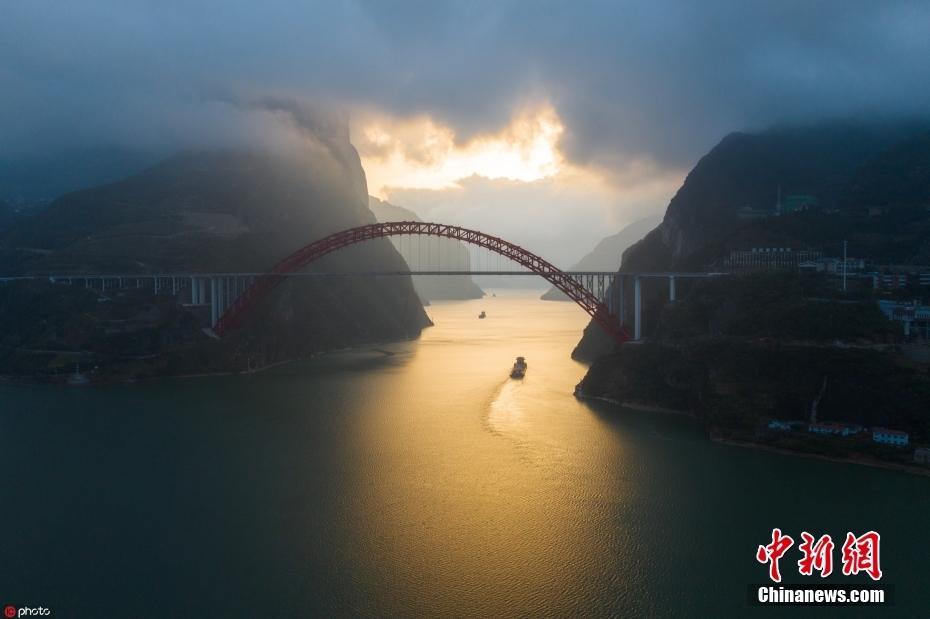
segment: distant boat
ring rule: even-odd
[[[483,319],[487,316],[486,315],[485,311],[481,311],[479,315],[478,316],[479,319]]]
[[[528,366],[527,365],[524,357],[521,356],[516,358],[514,365],[510,374],[511,378],[519,379],[523,378],[526,372]]]

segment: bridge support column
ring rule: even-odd
[[[676,279],[674,275],[669,276],[669,298],[671,302],[676,302]]]
[[[626,324],[625,290],[625,276],[621,275],[616,280],[619,286],[619,309],[620,321],[622,325]]]
[[[642,321],[642,305],[641,282],[641,277],[637,276],[634,279],[634,340],[640,340],[642,333],[641,325]]]
[[[211,327],[215,326],[218,320],[219,315],[218,310],[219,304],[219,300],[217,284],[217,277],[212,277],[210,281],[211,295]]]

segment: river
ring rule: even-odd
[[[753,557],[776,526],[798,539],[801,531],[831,534],[839,547],[846,531],[880,531],[884,584],[895,586],[895,605],[876,614],[913,617],[930,607],[930,479],[899,472],[808,459],[713,443],[693,420],[576,401],[571,392],[586,368],[569,357],[587,318],[575,304],[537,301],[535,292],[499,291],[498,296],[472,301],[435,303],[426,309],[435,323],[417,340],[334,353],[249,376],[206,377],[98,387],[0,385],[0,604],[51,607],[57,617],[292,617],[345,615],[571,616],[586,615],[718,617],[786,612],[747,606],[747,584],[764,582],[767,571]],[[508,379],[516,355],[526,355],[529,369],[523,381]],[[782,570],[797,582],[815,582],[797,576],[795,548],[782,561]],[[797,614],[824,617],[840,608],[807,608]],[[844,616],[874,616],[871,612],[846,608]],[[859,578],[838,576],[836,583],[864,582]]]

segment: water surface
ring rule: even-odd
[[[517,615],[732,616],[784,614],[783,610],[747,608],[746,584],[763,581],[766,571],[752,557],[776,525],[797,537],[802,530],[842,537],[848,531],[880,530],[885,581],[896,586],[897,605],[885,615],[912,616],[929,608],[930,480],[891,471],[816,461],[711,443],[692,421],[577,402],[570,393],[586,369],[568,357],[587,318],[574,304],[536,301],[534,294],[502,290],[495,299],[441,303],[426,308],[436,324],[417,340],[328,355],[253,376],[210,377],[102,387],[0,386],[0,603],[52,606],[57,616],[92,617],[386,615]],[[516,355],[526,355],[530,368],[522,382],[507,378]],[[838,609],[806,609],[811,616],[833,616]]]

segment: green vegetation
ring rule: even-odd
[[[888,342],[898,328],[886,319],[872,300],[852,301],[836,298],[835,286],[824,285],[824,279],[819,276],[780,272],[758,273],[698,281],[684,302],[667,306],[662,310],[655,336],[663,340],[674,340],[698,336],[721,335],[754,338],[764,337],[825,342],[836,340],[865,340]],[[831,295],[835,298],[823,297],[819,294]]]
[[[912,441],[926,444],[930,439],[930,380],[928,369],[895,354],[900,328],[882,315],[867,280],[851,278],[844,293],[825,275],[769,272],[700,281],[680,286],[680,302],[668,305],[666,292],[653,287],[643,290],[646,343],[628,345],[596,361],[580,386],[582,393],[691,410],[702,416],[716,435],[826,454],[855,453],[899,460],[907,450],[876,446],[865,437],[850,439],[814,437],[805,432],[772,433],[765,428],[768,419],[807,420],[819,394],[818,419],[890,427],[910,432]],[[854,123],[776,129],[753,135],[732,133],[699,161],[669,205],[663,225],[624,255],[622,271],[715,270],[733,251],[761,247],[813,248],[828,256],[840,256],[847,240],[849,255],[879,264],[930,265],[930,137],[926,123],[858,125]],[[809,194],[817,204],[808,210],[774,216],[778,195]],[[604,338],[589,328],[575,354],[590,358],[605,349]],[[899,299],[926,298],[926,288],[913,287],[887,295]],[[759,219],[740,219],[738,212],[747,208],[773,214]]]
[[[825,292],[822,279],[772,272],[706,280],[695,284],[683,299],[662,309],[653,338],[642,343],[627,345],[595,362],[579,387],[582,393],[628,403],[640,403],[692,412],[701,417],[716,436],[833,456],[866,455],[900,461],[910,451],[873,445],[865,434],[856,438],[820,437],[803,432],[771,432],[765,427],[771,418],[808,422],[815,400],[818,420],[894,428],[910,432],[912,443],[930,443],[930,375],[925,367],[914,366],[893,352],[897,326],[886,319],[873,302],[808,296]]]

